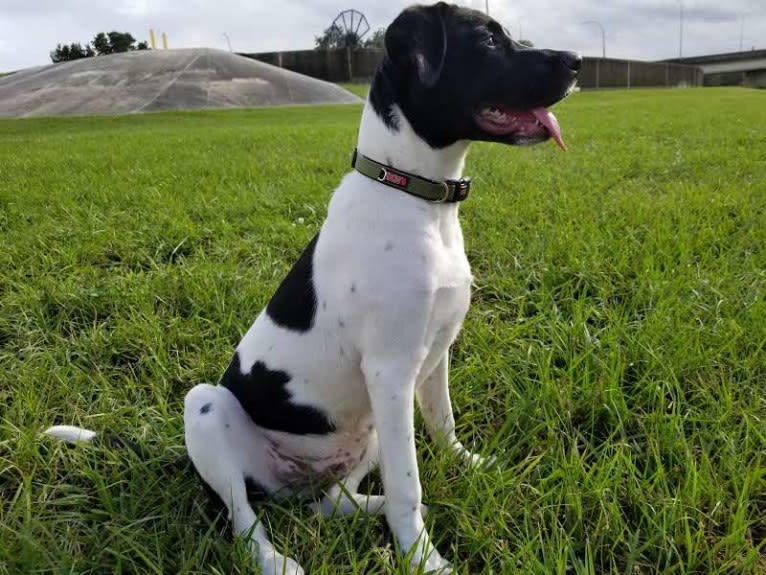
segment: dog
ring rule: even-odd
[[[184,423],[186,449],[198,473],[227,506],[235,535],[245,537],[263,574],[304,574],[297,561],[276,551],[247,499],[246,485],[253,482],[269,494],[319,495],[315,508],[323,514],[384,513],[401,551],[407,554],[413,570],[449,573],[453,568],[436,550],[424,526],[415,439],[414,414],[416,399],[430,436],[471,464],[483,464],[480,456],[470,452],[458,441],[448,387],[448,353],[468,310],[472,278],[458,218],[458,204],[468,196],[471,181],[461,176],[469,143],[478,139],[522,146],[551,139],[565,149],[558,122],[547,109],[572,92],[582,59],[575,53],[531,49],[516,43],[499,23],[481,12],[443,3],[406,8],[385,32],[385,56],[375,75],[362,115],[352,171],[343,177],[330,202],[326,219],[237,347],[218,385],[198,384],[185,397]],[[360,481],[380,462],[384,495],[358,494]],[[92,431],[58,425],[47,432],[70,441],[93,439]]]

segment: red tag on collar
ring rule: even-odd
[[[405,176],[391,171],[387,171],[384,177],[384,181],[400,187],[405,187],[409,184],[409,179]]]

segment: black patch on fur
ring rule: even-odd
[[[208,402],[201,407],[199,411],[200,414],[206,414],[210,412],[212,408],[212,404]]]
[[[374,77],[368,97],[373,108],[377,114],[388,128],[394,131],[398,131],[399,127],[398,119],[394,113],[393,106],[395,102],[396,87],[393,83],[392,73],[387,73],[386,69],[381,66]],[[391,164],[390,159],[387,163]]]
[[[317,301],[313,278],[313,257],[318,237],[318,233],[309,243],[297,261],[284,279],[271,299],[266,309],[268,315],[278,326],[301,332],[305,332],[311,329],[314,323],[317,305]]]
[[[242,406],[256,424],[264,428],[298,435],[315,434],[326,434],[335,431],[335,427],[320,410],[310,406],[300,405],[290,402],[291,396],[286,387],[291,378],[287,372],[279,370],[271,370],[261,361],[257,361],[248,373],[242,374],[239,355],[236,351],[219,384],[229,389],[237,398]]]

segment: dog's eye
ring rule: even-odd
[[[493,48],[497,46],[497,43],[493,34],[489,34],[484,40],[484,44],[489,47]]]

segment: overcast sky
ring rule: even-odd
[[[200,0],[0,0],[0,72],[49,63],[48,53],[58,43],[87,42],[99,31],[128,31],[140,40],[148,39],[150,27],[167,34],[171,48],[194,47],[228,48],[223,33],[228,34],[234,51],[254,52],[313,48],[314,41],[342,9],[354,8],[364,13],[373,29],[385,27],[402,8],[412,3],[405,0]],[[676,0],[489,0],[489,13],[499,19],[513,34],[533,41],[536,46],[574,50],[589,57],[601,54],[601,33],[596,25],[582,22],[596,20],[605,28],[607,57],[653,60],[679,56],[680,3]],[[766,0],[684,0],[683,52],[685,56],[736,51],[740,49],[766,48]],[[485,0],[463,0],[462,4],[484,9]]]

